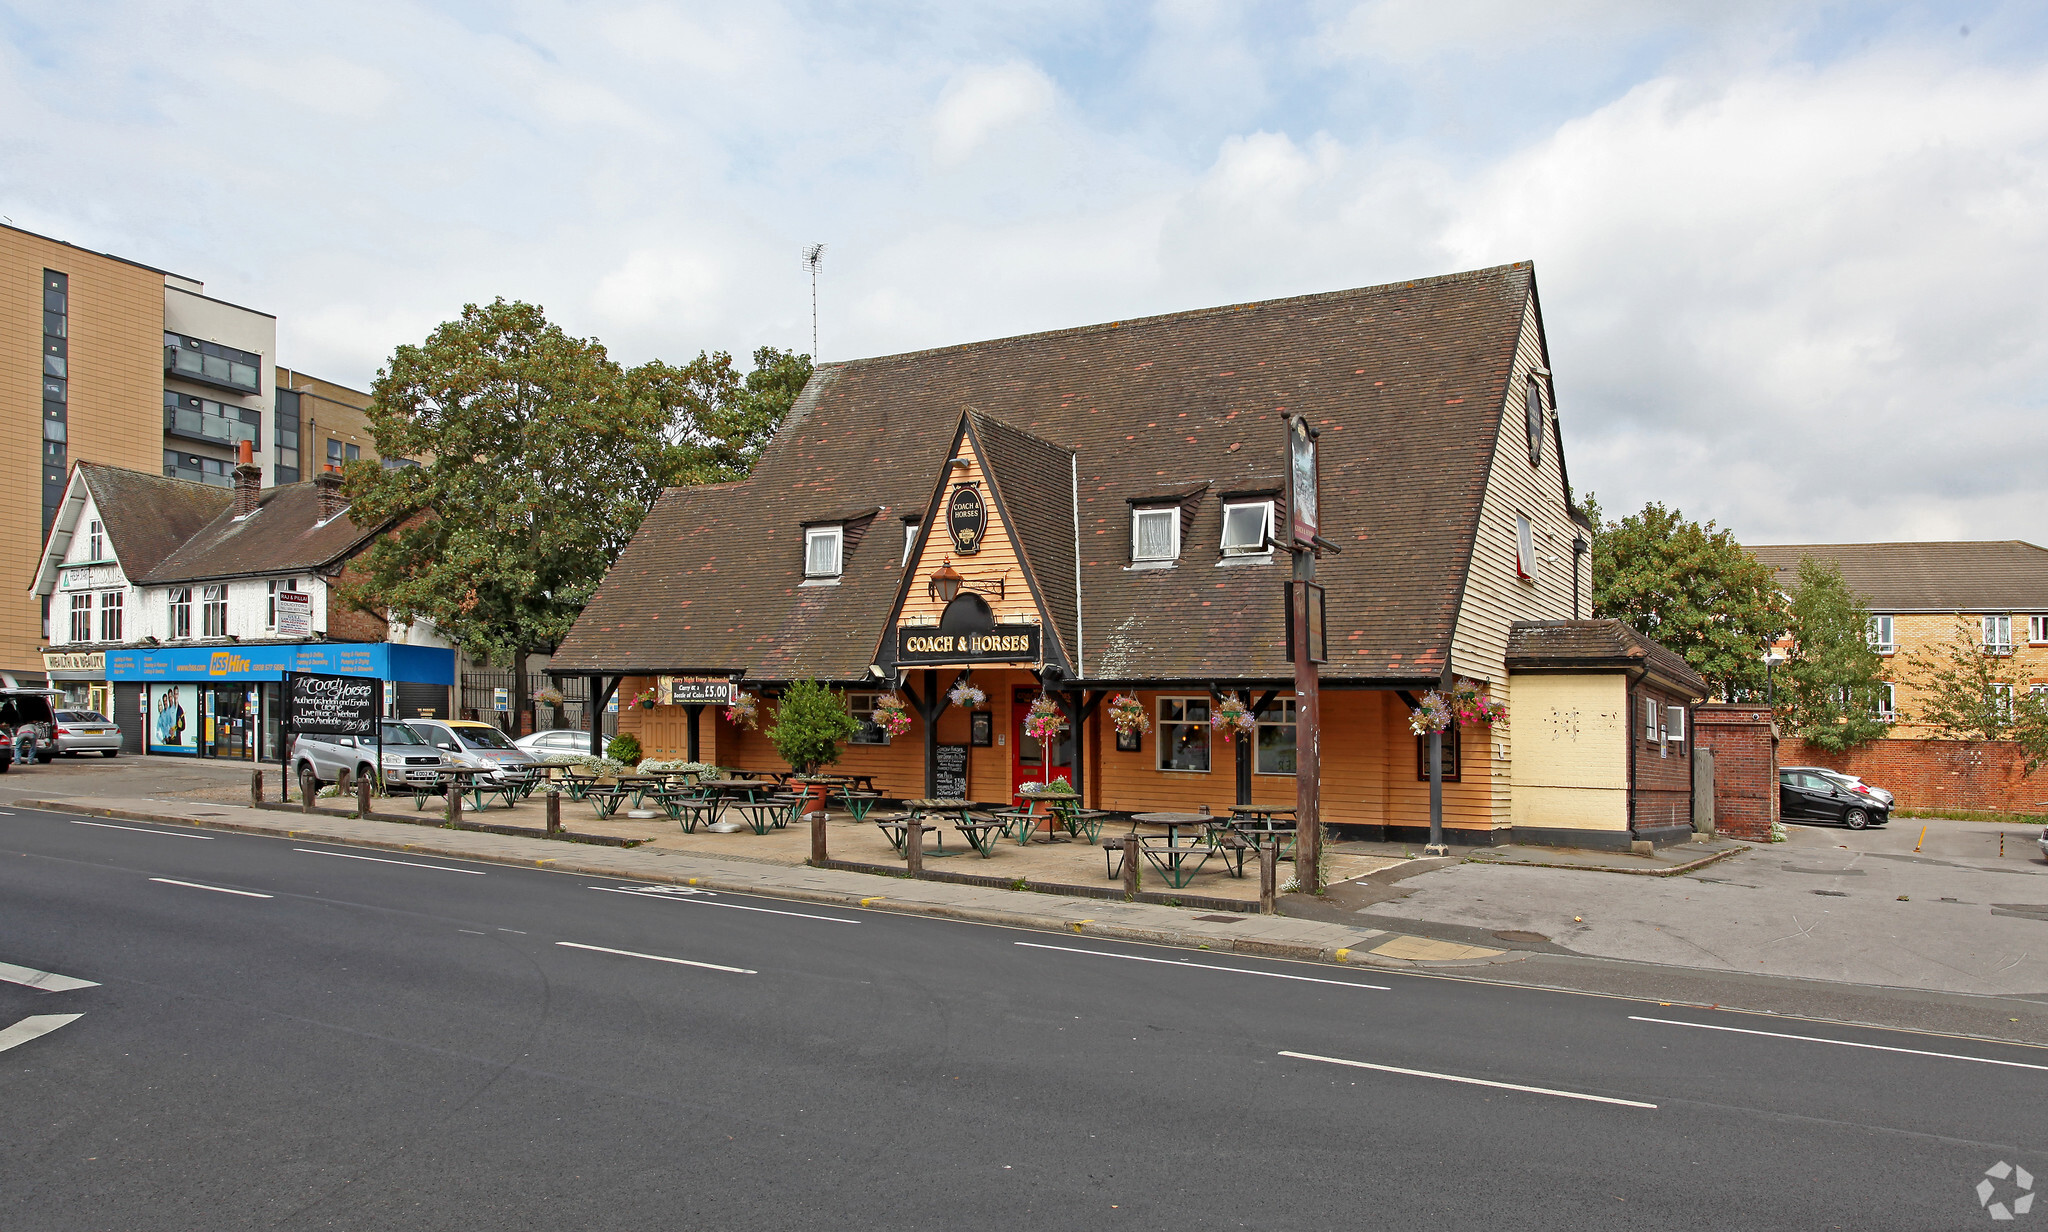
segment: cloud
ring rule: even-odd
[[[932,114],[933,155],[940,164],[958,163],[970,156],[993,136],[1007,129],[1049,117],[1057,100],[1057,90],[1043,72],[1028,64],[1015,63],[971,68],[958,73],[947,84]]]

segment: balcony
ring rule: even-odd
[[[238,393],[260,394],[262,357],[256,354],[177,334],[166,333],[164,337],[165,375]]]
[[[166,390],[164,398],[164,429],[167,435],[232,447],[243,440],[260,447],[260,412],[249,410]]]

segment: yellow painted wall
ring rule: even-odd
[[[1621,830],[1627,829],[1627,758],[1628,748],[1626,678],[1619,674],[1523,675],[1514,678],[1516,705],[1510,716],[1517,734],[1516,773],[1512,784],[1513,824],[1547,828]]]

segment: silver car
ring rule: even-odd
[[[517,746],[492,724],[468,720],[415,719],[405,721],[421,738],[437,749],[457,768],[490,771],[486,778],[497,782],[531,774],[539,761],[534,755]]]
[[[292,782],[297,783],[308,771],[322,784],[337,782],[342,769],[357,779],[367,772],[373,764],[381,764],[380,786],[437,783],[439,772],[450,768],[450,762],[404,723],[386,720],[381,723],[382,751],[380,763],[378,739],[369,737],[299,735],[292,745]]]
[[[108,758],[116,757],[121,750],[122,736],[114,722],[94,710],[67,710],[55,711],[54,735],[56,751],[61,756],[95,751]]]

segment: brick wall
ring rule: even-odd
[[[1886,738],[1845,753],[1829,753],[1794,738],[1783,741],[1780,751],[1781,764],[1824,766],[1854,775],[1893,792],[1897,808],[1955,808],[2042,812],[2048,799],[2048,767],[2027,775],[2024,752],[2015,743]]]
[[[1759,705],[1709,704],[1698,706],[1694,715],[1696,745],[1714,751],[1716,829],[1720,834],[1753,841],[1768,841],[1771,826],[1778,818],[1777,767],[1781,759],[1769,707]]]

